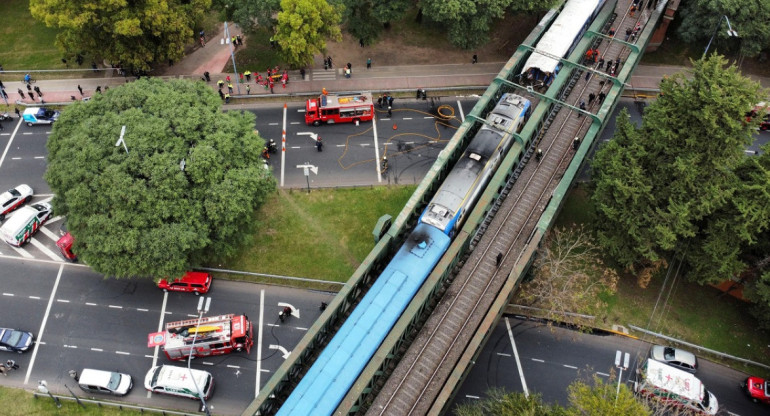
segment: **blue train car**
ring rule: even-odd
[[[450,172],[426,208],[417,225],[385,269],[278,411],[277,415],[331,415],[344,397],[449,246],[456,230],[461,227],[466,214],[471,210],[514,141],[512,133],[519,131],[528,117],[531,107],[530,101],[516,94],[504,94]]]
[[[429,224],[443,231],[452,237],[462,224],[465,217],[471,210],[514,141],[511,133],[520,131],[531,111],[531,102],[525,98],[515,94],[505,93],[493,110],[487,115],[486,124],[482,126],[440,187],[420,218],[420,222]]]
[[[280,409],[277,415],[328,415],[332,414],[409,303],[449,246],[450,238],[440,230],[424,224],[419,224],[359,304],[354,310]]]

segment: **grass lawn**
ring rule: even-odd
[[[245,249],[235,258],[222,266],[229,269],[244,270],[261,273],[320,279],[344,283],[374,246],[372,230],[380,216],[388,213],[395,218],[415,190],[415,186],[379,186],[368,188],[342,189],[314,189],[309,193],[303,190],[278,190],[268,201],[257,215],[260,220],[253,245]]]
[[[13,70],[29,70],[38,68],[53,69],[64,69],[65,65],[61,62],[62,54],[55,45],[55,38],[59,30],[47,27],[42,23],[32,18],[29,9],[29,0],[4,0],[0,9],[0,63],[6,71]],[[23,77],[23,73],[17,77],[20,81]]]
[[[248,69],[253,72],[258,72],[262,73],[266,72],[267,68],[273,68],[279,65],[283,70],[286,66],[282,61],[279,55],[278,50],[270,47],[270,32],[266,29],[260,29],[255,32],[246,34],[247,45],[238,49],[235,54],[236,64],[241,73]],[[228,61],[227,65],[224,70],[225,73],[233,72],[232,61]]]
[[[670,284],[666,287],[654,316],[650,319],[668,270],[664,269],[657,274],[646,288],[641,288],[637,283],[636,276],[621,272],[616,294],[606,299],[608,306],[602,316],[597,316],[596,325],[608,329],[612,324],[633,325],[729,354],[770,365],[770,334],[757,329],[749,312],[750,304],[729,296],[725,296],[717,289],[688,282],[680,275],[671,291]],[[578,185],[570,192],[562,212],[556,222],[557,227],[568,226],[575,223],[584,223],[589,231],[592,221],[590,195],[586,185]],[[732,367],[742,369],[742,365],[730,361]],[[675,269],[669,274],[674,275]]]
[[[143,413],[138,411],[124,410],[107,406],[99,407],[94,404],[86,404],[86,409],[82,408],[74,402],[69,400],[62,401],[62,409],[57,409],[53,401],[48,397],[39,396],[36,400],[29,391],[20,389],[0,387],[0,405],[2,405],[2,415],[10,416],[49,415],[53,414],[67,416],[67,415],[90,416],[110,416],[127,415],[131,416],[136,415],[159,415],[160,413],[147,412]]]

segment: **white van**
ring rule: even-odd
[[[0,228],[0,237],[9,244],[19,247],[28,241],[46,221],[52,217],[53,213],[52,206],[48,203],[42,202],[23,207],[13,212],[7,221]]]
[[[152,367],[146,375],[144,385],[148,391],[199,400],[202,393],[205,400],[211,397],[213,390],[213,378],[211,374],[206,371],[166,365]]]
[[[78,380],[79,387],[86,392],[95,393],[101,393],[110,394],[118,396],[123,396],[129,393],[133,385],[132,379],[130,375],[116,372],[106,371],[91,369],[83,369]]]
[[[717,399],[711,392],[707,391],[701,381],[692,374],[648,358],[641,368],[639,373],[640,377],[635,383],[634,389],[638,394],[653,397],[667,405],[688,409],[700,414],[715,415],[718,410]]]

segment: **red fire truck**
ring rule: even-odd
[[[311,125],[318,126],[322,123],[349,123],[359,121],[368,121],[372,120],[374,113],[374,109],[372,101],[372,96],[370,92],[358,92],[356,93],[323,94],[316,98],[308,99],[306,104],[305,121],[307,125]]]
[[[199,322],[195,319],[166,323],[164,351],[168,358],[172,360],[183,360],[190,356],[191,348],[195,339],[192,355],[198,357],[221,355],[244,350],[248,353],[253,345],[253,329],[251,323],[245,315],[229,314],[202,318]]]

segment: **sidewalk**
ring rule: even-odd
[[[506,62],[491,63],[396,66],[375,66],[368,70],[364,65],[353,65],[351,78],[345,78],[341,66],[331,69],[315,68],[307,70],[305,80],[301,80],[299,71],[289,71],[290,82],[284,89],[280,82],[275,83],[273,93],[251,80],[249,97],[312,95],[319,94],[324,87],[329,91],[371,91],[376,94],[380,92],[411,91],[422,87],[429,92],[445,89],[475,87],[487,88]],[[209,84],[214,90],[218,79],[224,80],[227,74],[219,73],[231,57],[231,47],[221,32],[208,40],[204,47],[199,46],[182,61],[168,68],[161,78],[202,80],[204,72],[209,71],[211,80]],[[115,87],[136,79],[107,71],[104,78],[57,80],[41,80],[33,85],[41,89],[45,103],[66,103],[92,96],[97,88]],[[657,90],[659,82],[664,76],[684,71],[686,67],[672,66],[652,66],[638,65],[629,83],[633,90]],[[5,88],[9,96],[8,102],[12,105],[21,100],[20,106],[41,105],[36,93],[34,102],[28,96],[25,84],[0,75],[0,81],[4,78]],[[234,74],[229,74],[233,80],[234,91],[230,105],[238,104],[239,99],[247,96],[245,87]],[[749,76],[760,82],[764,88],[770,88],[770,78]],[[16,90],[21,88],[26,97],[22,100]],[[238,28],[231,28],[231,35],[240,34]],[[77,89],[79,84],[83,89],[83,96]],[[259,68],[247,68],[253,72]],[[246,68],[238,68],[242,73]]]

